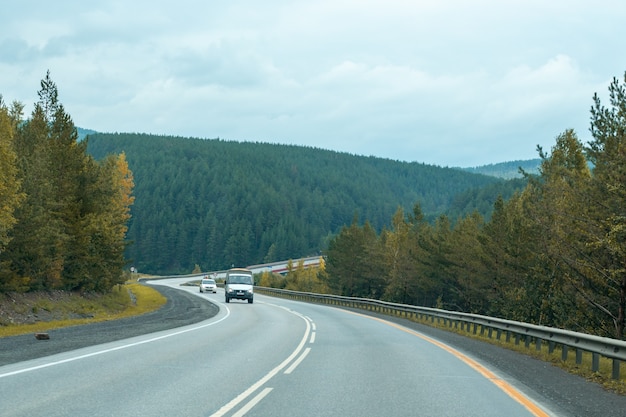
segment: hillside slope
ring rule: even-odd
[[[430,219],[447,211],[457,195],[501,181],[497,178],[423,164],[402,162],[372,157],[365,157],[307,147],[159,136],[139,134],[96,134],[88,136],[88,152],[98,159],[108,154],[124,152],[135,179],[135,199],[128,235],[132,243],[126,253],[140,271],[150,273],[175,273],[190,272],[197,263],[203,270],[221,269],[235,265],[244,265],[298,257],[320,253],[328,236],[351,223],[356,215],[361,223],[367,219],[377,230],[387,225],[399,206],[408,211],[418,202]]]

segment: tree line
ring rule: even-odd
[[[126,261],[124,255],[126,244],[125,238],[132,202],[133,176],[123,153],[109,156],[98,162],[86,152],[86,142],[78,141],[77,130],[70,116],[59,101],[57,88],[49,73],[42,79],[37,101],[29,118],[23,119],[24,105],[16,100],[10,106],[0,99],[0,291],[32,291],[60,289],[85,292],[105,292],[117,284],[124,282],[123,271]]]
[[[366,218],[362,223],[356,217],[331,240],[327,252],[326,272],[330,291],[340,295],[377,298],[394,302],[428,306],[487,315],[622,339],[624,335],[626,297],[626,74],[622,83],[615,77],[609,88],[610,105],[604,106],[596,93],[591,110],[591,140],[584,145],[573,130],[564,130],[549,153],[538,148],[541,163],[538,175],[527,175],[527,185],[509,199],[498,198],[488,221],[476,211],[455,221],[444,215],[431,222],[427,221],[418,203],[408,212],[400,207],[392,217],[390,226],[377,233]]]

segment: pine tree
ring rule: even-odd
[[[403,209],[399,207],[392,219],[392,229],[385,234],[384,239],[385,244],[384,248],[385,252],[384,258],[387,269],[387,283],[383,297],[385,300],[407,304],[413,304],[417,299],[418,295],[418,291],[416,287],[416,265],[413,253],[417,248],[417,242],[412,240],[411,229],[411,225],[405,217]]]
[[[587,309],[580,301],[580,295],[588,290],[579,284],[585,280],[580,274],[580,260],[585,251],[586,239],[580,232],[580,227],[584,226],[587,208],[586,194],[591,176],[583,151],[583,146],[574,131],[570,129],[557,137],[556,143],[548,156],[539,147],[539,153],[542,160],[539,176],[531,180],[524,194],[526,218],[530,221],[532,230],[540,231],[533,236],[534,265],[528,270],[525,288],[529,299],[528,304],[533,305],[534,315],[527,320],[542,325],[593,330],[583,328],[586,319],[582,317]]]
[[[376,241],[376,235],[372,227],[367,222],[362,228],[358,224],[358,219],[356,215],[351,225],[343,227],[338,235],[330,241],[327,253],[326,271],[332,278],[330,286],[333,293],[346,296],[365,297],[370,297],[378,283],[371,281],[369,252],[370,248],[374,246]]]
[[[591,110],[591,131],[593,138],[586,149],[588,158],[593,166],[593,178],[587,200],[589,205],[587,226],[583,231],[588,245],[589,253],[581,262],[586,270],[585,274],[594,285],[595,295],[587,300],[612,321],[615,337],[623,338],[626,321],[626,95],[626,72],[622,83],[615,77],[609,87],[610,107],[604,107],[596,93],[594,97],[594,105]]]
[[[17,221],[14,215],[16,209],[24,198],[23,194],[20,190],[20,182],[17,177],[18,173],[17,166],[17,158],[14,148],[14,139],[17,125],[21,120],[15,120],[8,108],[4,104],[0,95],[0,253],[4,250],[10,240],[9,233]],[[13,116],[19,108],[19,105],[14,104],[13,109]]]
[[[50,127],[46,114],[40,104],[36,104],[30,118],[19,127],[15,139],[15,148],[17,156],[18,174],[26,197],[24,202],[15,212],[17,222],[12,231],[12,239],[3,258],[9,262],[12,271],[18,276],[23,277],[31,289],[36,290],[58,288],[62,285],[63,247],[67,237],[59,217],[59,207],[56,202],[51,172],[51,157],[49,137]]]

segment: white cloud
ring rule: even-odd
[[[616,0],[581,1],[477,1],[342,0],[306,1],[269,0],[263,3],[241,0],[222,2],[176,1],[79,1],[55,3],[27,0],[0,17],[0,95],[31,104],[47,68],[60,89],[60,98],[78,126],[106,131],[126,131],[301,144],[361,154],[447,165],[467,166],[534,157],[537,143],[549,148],[560,131],[573,127],[585,138],[593,92],[603,93],[613,76],[621,77],[626,69],[626,57],[620,54],[626,5]]]

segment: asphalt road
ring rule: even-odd
[[[157,355],[153,360],[155,370],[174,372],[167,386],[156,386],[156,392],[142,393],[131,377],[122,378],[128,389],[138,390],[140,398],[152,398],[169,387],[177,395],[188,396],[190,402],[212,402],[216,388],[222,398],[236,398],[242,381],[256,381],[263,375],[247,369],[245,363],[254,359],[254,352],[262,352],[268,362],[273,364],[295,347],[304,324],[323,327],[318,338],[326,337],[326,345],[320,339],[292,380],[277,379],[272,387],[276,392],[262,391],[273,400],[261,401],[248,415],[292,415],[295,401],[312,415],[331,415],[312,412],[317,406],[333,404],[336,412],[346,415],[351,411],[371,411],[362,415],[402,415],[403,406],[422,408],[419,415],[429,415],[423,405],[433,392],[449,389],[451,415],[462,415],[467,402],[476,402],[476,398],[495,398],[491,385],[477,385],[477,392],[461,393],[453,388],[468,375],[461,374],[455,361],[431,359],[439,353],[430,353],[427,361],[419,355],[425,350],[420,341],[398,338],[386,327],[372,320],[372,324],[349,317],[338,320],[326,307],[275,300],[286,308],[308,312],[307,319],[272,313],[272,309],[265,309],[262,321],[254,312],[259,305],[238,304],[229,307],[242,316],[247,327],[224,333],[216,340],[207,341],[207,360],[195,369],[185,368],[185,375],[198,381],[198,387],[186,388],[173,364],[164,365]],[[626,416],[626,398],[606,391],[597,385],[567,373],[551,365],[514,352],[457,335],[404,320],[381,316],[384,320],[394,322],[445,343],[485,364],[516,383],[520,389],[540,398],[556,416],[613,417]],[[154,286],[168,298],[168,303],[159,311],[134,318],[50,331],[51,340],[38,342],[32,335],[0,338],[0,365],[13,364],[58,353],[149,334],[205,321],[210,318],[221,321],[218,305],[207,300],[222,301],[218,294],[204,297],[162,286]],[[233,340],[240,340],[239,346],[246,345],[245,333],[261,331],[255,342],[254,349],[234,356],[244,359],[234,362],[209,363],[215,351],[231,351]],[[375,334],[379,336],[367,352],[342,340],[348,335],[368,341],[368,335]],[[382,404],[398,404],[398,408],[386,408],[382,410],[364,409],[364,398],[379,398]],[[439,385],[443,379],[432,378],[436,371],[428,366],[432,363],[452,363],[445,371],[438,364],[436,373],[449,375],[445,385]],[[346,368],[359,368],[361,378],[369,377],[374,383],[355,385],[353,372]],[[7,380],[0,378],[0,395],[12,396]],[[281,328],[294,336],[278,346],[271,341],[282,337]],[[178,345],[177,349],[190,356],[200,355],[195,348]],[[405,371],[407,358],[421,366],[408,375]],[[317,398],[307,398],[307,387],[316,387]],[[129,370],[125,366],[124,375],[146,372],[139,369]],[[401,387],[393,385],[401,375],[407,383]],[[125,409],[118,410],[118,415],[132,415]],[[154,381],[154,375],[148,374],[143,381]],[[76,362],[75,374],[81,373],[80,363]],[[147,415],[138,407],[134,415]],[[219,377],[235,372],[236,378]],[[0,366],[0,374],[11,366]],[[362,387],[352,392],[353,385]],[[167,404],[158,403],[166,411]],[[233,320],[239,327],[241,320]],[[178,415],[186,415],[180,409]]]

